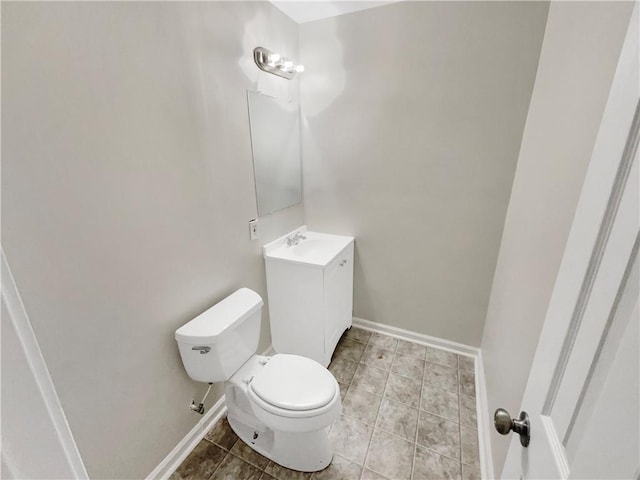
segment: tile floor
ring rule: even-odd
[[[470,358],[352,327],[340,340],[329,368],[340,384],[344,411],[330,429],[330,438],[334,446],[333,463],[324,470],[313,474],[293,471],[280,466],[252,450],[236,437],[225,418],[219,421],[174,473],[170,479],[287,480],[291,479],[332,480],[456,479],[467,480],[480,478],[475,396],[474,359]]]

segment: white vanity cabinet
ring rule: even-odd
[[[329,364],[337,343],[344,331],[352,325],[353,290],[354,238],[308,231],[303,227],[264,247],[272,344],[275,352],[296,354],[311,358],[325,366]],[[294,245],[286,246],[287,239],[293,238],[297,232],[304,238]]]

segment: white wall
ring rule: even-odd
[[[544,2],[404,2],[300,25],[300,52],[306,70],[301,81],[301,100],[305,122],[303,136],[304,202],[306,219],[311,229],[356,235],[354,311],[358,317],[475,346],[479,345],[507,206],[546,21],[548,4]]]
[[[248,240],[248,221],[257,216],[246,99],[247,88],[297,98],[298,84],[260,72],[252,62],[252,49],[259,45],[297,57],[297,25],[268,3],[186,2],[120,2],[14,3],[2,2],[2,242],[56,388],[91,478],[142,478],[156,466],[201,417],[188,411],[191,399],[203,393],[205,387],[189,380],[182,366],[173,336],[175,329],[240,286],[252,287],[267,300],[261,244],[304,223],[301,205],[261,220],[261,241]],[[263,322],[260,349],[270,344],[268,322]]]
[[[535,85],[531,100],[495,273],[487,317],[481,345],[487,385],[489,425],[496,408],[502,407],[517,415],[542,326],[592,150],[632,9],[632,2],[555,2],[551,4]],[[492,448],[496,476],[501,472],[510,438],[500,436],[492,429]]]

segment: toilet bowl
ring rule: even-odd
[[[243,287],[177,330],[176,337],[184,366],[191,378],[205,382],[224,381],[228,421],[231,427],[242,441],[261,454],[279,464],[291,469],[309,472],[320,470],[331,464],[332,452],[328,437],[328,426],[339,416],[341,409],[339,385],[331,373],[318,362],[298,355],[279,354],[269,357],[255,354],[259,332],[262,300],[257,293]]]
[[[327,428],[340,414],[341,404],[339,387],[334,377],[317,362],[297,355],[278,354],[272,357],[254,355],[225,385],[225,391],[229,423],[238,436],[246,443],[261,454],[288,468],[304,471],[318,471],[329,465],[332,458],[332,450],[328,440]]]

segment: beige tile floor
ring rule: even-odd
[[[219,421],[174,473],[170,479],[250,480],[267,479],[357,480],[432,479],[480,479],[475,393],[474,362],[471,358],[352,327],[340,340],[329,368],[339,382],[343,399],[343,413],[330,429],[329,435],[334,447],[333,463],[324,470],[313,474],[293,471],[280,466],[247,447],[231,430],[225,418]]]

